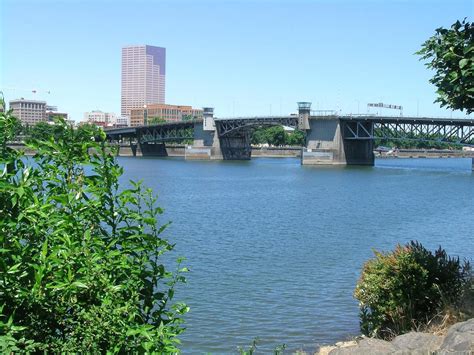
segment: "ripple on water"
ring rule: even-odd
[[[144,179],[146,184],[158,192],[160,205],[165,208],[164,221],[174,221],[165,234],[176,244],[177,254],[186,256],[191,271],[188,275],[188,284],[177,291],[176,298],[187,302],[192,310],[186,317],[186,332],[181,336],[183,353],[234,353],[237,346],[249,346],[255,337],[261,338],[260,350],[268,351],[285,342],[290,350],[304,349],[312,352],[318,344],[327,344],[358,333],[357,302],[351,297],[362,265],[372,254],[372,248],[387,250],[415,238],[432,250],[441,244],[450,254],[473,258],[474,249],[472,209],[474,205],[474,177],[470,169],[470,159],[379,160],[374,168],[314,168],[300,167],[298,159],[255,159],[249,162],[186,162],[182,160],[119,158],[125,169],[124,179]]]

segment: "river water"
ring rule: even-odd
[[[416,239],[432,250],[441,245],[452,255],[468,258],[474,257],[474,177],[470,159],[377,159],[375,167],[304,167],[294,158],[260,158],[242,162],[220,162],[188,161],[170,158],[122,158],[118,160],[125,167],[124,180],[141,179],[159,195],[159,205],[165,208],[164,221],[173,221],[164,235],[176,244],[176,254],[187,257],[186,265],[192,270],[187,276],[188,283],[179,289],[175,298],[186,302],[192,310],[186,317],[186,331],[181,337],[183,354],[236,353],[237,346],[249,346],[254,338],[260,338],[258,348],[263,354],[284,343],[289,351],[299,350],[314,351],[318,345],[343,340],[359,332],[357,303],[352,294],[363,263],[373,255],[372,249],[391,250],[397,244]]]

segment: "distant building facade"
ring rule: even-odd
[[[141,108],[145,105],[155,103],[165,104],[166,62],[166,48],[144,45],[138,46],[127,46],[122,48],[121,97],[121,116],[130,116],[132,109]]]
[[[13,109],[13,115],[17,118],[24,124],[33,125],[39,122],[46,121],[46,106],[47,106],[45,101],[29,100],[22,98],[21,99],[13,100],[9,102],[10,109]]]
[[[145,124],[145,116],[147,119],[147,123],[150,124],[157,119],[161,119],[170,122],[175,122],[190,119],[202,119],[203,115],[203,109],[196,109],[188,106],[161,104],[150,104],[143,108],[131,109],[130,118],[130,126],[140,126]]]
[[[116,122],[114,126],[117,127],[126,127],[130,126],[130,118],[126,116],[121,116],[116,118]]]
[[[105,127],[109,126],[113,126],[116,122],[116,117],[114,113],[105,112],[98,110],[92,110],[94,111],[84,113],[84,121],[87,123],[96,124],[94,125]]]
[[[64,119],[66,121],[68,121],[68,114],[63,112],[58,112],[56,106],[52,106],[46,105],[45,120],[46,121],[53,124],[55,116],[56,117],[60,117]]]

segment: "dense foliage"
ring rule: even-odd
[[[361,330],[366,335],[387,338],[407,332],[427,323],[447,306],[457,307],[461,301],[467,284],[471,282],[470,265],[466,263],[461,263],[459,259],[448,257],[445,251],[440,248],[433,253],[424,248],[420,243],[412,242],[404,246],[397,246],[393,252],[385,253],[375,252],[375,257],[367,262],[364,266],[354,294],[360,303]]]
[[[21,352],[19,351],[54,353],[178,352],[176,336],[183,331],[181,315],[188,310],[184,304],[171,304],[176,284],[185,280],[181,273],[187,270],[180,267],[178,262],[176,271],[168,271],[162,261],[163,254],[173,249],[173,245],[160,236],[167,224],[159,225],[157,219],[162,212],[150,190],[143,187],[141,183],[131,182],[131,188],[125,189],[117,183],[123,169],[117,164],[112,149],[107,146],[103,132],[98,129],[84,137],[85,131],[76,131],[61,121],[54,126],[54,135],[44,140],[32,139],[29,144],[37,153],[33,158],[26,158],[5,144],[15,135],[16,120],[9,111],[0,115],[0,353]]]
[[[151,117],[147,119],[147,124],[149,125],[153,125],[157,124],[166,123],[166,120],[164,118],[160,117]]]
[[[296,130],[291,133],[287,133],[282,126],[273,126],[268,128],[263,127],[255,129],[252,134],[251,143],[255,145],[260,144],[267,144],[271,146],[301,146],[305,144],[305,136],[304,131]]]
[[[404,138],[392,139],[375,139],[374,146],[377,147],[381,145],[384,146],[395,147],[405,149],[462,149],[462,145],[458,143],[454,142],[447,141],[444,136],[433,134],[424,134],[408,133]],[[381,134],[378,134],[377,129],[375,129],[375,134],[381,136]],[[392,133],[391,136],[396,137],[396,134]],[[474,144],[474,137],[470,143]]]
[[[427,67],[435,71],[435,76],[429,81],[439,89],[437,90],[438,98],[434,101],[440,103],[442,107],[447,107],[456,110],[466,110],[468,114],[474,112],[474,24],[465,20],[461,22],[457,21],[452,25],[450,29],[440,28],[436,29],[436,34],[423,43],[421,50],[416,53],[424,60],[428,60]]]

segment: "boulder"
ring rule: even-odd
[[[332,346],[328,346],[320,348],[319,355],[363,355],[367,354],[380,355],[392,354],[393,355],[454,355],[474,355],[474,318],[467,321],[455,324],[449,328],[447,334],[443,337],[428,333],[412,332],[398,336],[390,342],[373,338],[363,338],[362,340],[337,343]]]
[[[455,324],[450,327],[443,341],[437,354],[451,354],[455,353],[464,354],[474,354],[474,318],[467,321]]]
[[[398,350],[396,354],[410,353],[423,354],[430,354],[437,350],[440,346],[443,341],[443,337],[428,333],[411,332],[398,336],[392,340],[392,345],[396,347]]]
[[[379,355],[383,355],[392,353],[397,350],[391,343],[383,340],[370,338],[364,338],[355,345],[351,346],[338,348],[330,351],[328,355],[364,355],[368,354]]]

